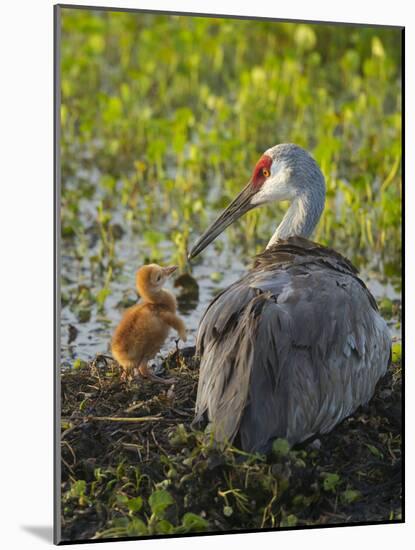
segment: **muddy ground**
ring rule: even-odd
[[[165,368],[178,381],[171,387],[144,381],[126,383],[121,380],[116,365],[109,359],[101,356],[75,370],[65,370],[61,377],[62,405],[62,540],[74,540],[198,532],[372,522],[398,521],[402,520],[401,499],[402,488],[401,393],[401,369],[399,361],[392,364],[387,374],[379,383],[374,397],[367,407],[361,408],[329,434],[290,451],[282,440],[276,443],[271,456],[247,455],[232,446],[221,452],[215,448],[208,434],[191,430],[198,376],[198,361],[193,357],[194,347],[170,353],[164,364]]]

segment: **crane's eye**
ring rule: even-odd
[[[268,178],[270,175],[270,173],[268,169],[267,168],[263,168],[262,171],[262,175],[266,178]]]

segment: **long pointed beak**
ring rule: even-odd
[[[178,267],[177,265],[173,265],[173,266],[164,267],[163,270],[164,274],[168,277],[169,277],[176,271]]]
[[[253,187],[251,180],[244,189],[239,194],[210,226],[196,242],[192,248],[188,256],[189,260],[195,257],[205,248],[221,233],[230,225],[244,214],[256,206],[251,204],[251,198],[257,193]]]

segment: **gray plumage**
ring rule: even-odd
[[[316,434],[327,433],[338,423],[371,398],[378,380],[386,371],[390,356],[391,340],[386,324],[379,314],[375,300],[349,261],[334,251],[305,239],[317,223],[324,205],[324,179],[314,160],[302,149],[292,145],[282,145],[269,150],[264,154],[272,158],[270,179],[257,190],[255,173],[250,183],[196,244],[191,253],[195,255],[209,243],[210,234],[216,235],[228,225],[227,216],[246,211],[257,204],[287,198],[291,201],[291,207],[264,252],[257,257],[253,266],[245,276],[218,295],[209,306],[200,323],[197,339],[197,352],[201,357],[199,381],[196,404],[196,421],[206,418],[211,424],[217,442],[236,440],[245,451],[267,452],[274,438],[283,437],[293,444],[303,441]],[[286,237],[281,239],[281,226]]]
[[[295,182],[295,185],[288,183],[289,187],[292,192],[291,199],[291,205],[268,245],[272,245],[280,239],[284,239],[292,235],[300,235],[307,238],[311,235],[323,212],[326,192],[324,177],[312,156],[305,150],[294,144],[282,144],[270,148],[265,154],[270,156],[275,166],[283,165],[282,171],[288,174],[287,182]]]

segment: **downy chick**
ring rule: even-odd
[[[178,267],[172,266],[163,268],[154,263],[141,267],[136,274],[136,289],[142,299],[140,303],[127,309],[112,338],[112,355],[124,370],[125,376],[129,376],[135,371],[143,376],[158,382],[170,383],[175,380],[160,378],[149,370],[148,363],[160,350],[168,335],[170,328],[174,328],[182,340],[186,342],[186,329],[184,323],[176,314],[176,299],[170,292],[162,288],[165,282]]]

